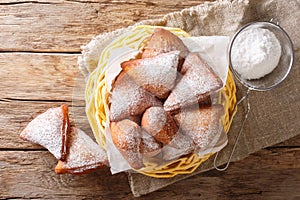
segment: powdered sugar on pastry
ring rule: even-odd
[[[39,115],[27,125],[27,127],[21,132],[20,137],[25,140],[41,145],[47,149],[58,159],[64,160],[66,156],[67,140],[70,130],[69,120],[68,115],[68,109],[67,105],[62,105],[61,107],[53,108],[48,109],[47,111]]]
[[[118,122],[111,122],[110,126],[111,130],[112,141],[124,158],[125,158],[132,168],[137,169],[139,169],[143,167],[143,157],[141,151],[140,152],[142,134],[142,130],[136,123],[126,119],[123,120]]]
[[[171,160],[177,158],[182,155],[193,152],[194,148],[193,142],[189,136],[179,133],[176,138],[169,143],[169,145],[164,145],[164,153],[159,153],[159,155],[147,157],[143,152],[143,147],[150,147],[150,149],[155,149],[156,145],[151,146],[158,143],[147,142],[149,138],[144,139],[142,135],[140,146],[139,145],[140,152],[145,159],[142,161],[147,162],[158,161],[157,165],[160,164],[158,160],[163,156],[165,160]],[[208,62],[213,68],[216,73],[220,78],[224,71],[224,82],[221,83],[222,87],[226,79],[227,74],[228,64],[227,59],[225,55],[226,48],[219,48],[221,45],[213,45],[216,43],[212,42],[213,44],[209,44],[209,49],[203,48],[200,54],[204,60]],[[166,34],[156,34],[159,36],[147,47],[155,47],[153,48],[146,48],[148,52],[144,51],[145,54],[143,54],[142,59],[138,59],[132,60],[128,59],[128,63],[131,64],[123,68],[123,71],[127,71],[127,67],[131,70],[134,68],[140,67],[140,60],[144,60],[144,58],[154,58],[164,53],[176,50],[180,50],[173,47],[182,47],[182,45],[176,45],[182,42],[176,43],[172,48],[172,43],[173,41],[168,38],[163,45],[160,41],[165,38],[158,38],[162,37]],[[112,173],[115,173],[132,169],[128,164],[123,155],[125,152],[120,153],[120,152],[113,143],[111,138],[114,133],[111,134],[110,123],[108,119],[105,129],[108,153],[110,160]],[[225,56],[225,64],[226,68],[213,61],[220,60],[224,61]],[[187,48],[183,48],[185,55],[182,57],[186,57],[189,51]],[[208,37],[200,41],[211,41],[210,38],[212,37]],[[225,68],[219,73],[215,68]],[[131,156],[138,152],[128,151]],[[129,93],[130,89],[124,89],[125,93]],[[207,57],[203,56],[206,52],[210,53]],[[123,113],[130,114],[129,109]],[[160,125],[166,123],[156,123],[157,127]],[[195,98],[194,103],[197,103],[199,99]],[[133,73],[132,78],[135,78],[136,73]],[[138,79],[133,81],[136,83],[141,80]],[[150,136],[151,141],[155,141],[152,136]],[[223,50],[216,53],[217,49],[221,49]],[[213,62],[209,62],[209,59],[206,58],[211,58]],[[179,55],[181,61],[185,61]],[[115,84],[112,88],[116,89]],[[123,119],[121,118],[112,123]],[[150,66],[151,62],[146,64]],[[185,92],[191,92],[189,89]],[[225,43],[227,47],[227,39]],[[202,47],[202,43],[198,43]],[[206,98],[204,98],[199,100],[201,101]],[[127,116],[126,119],[131,118]],[[134,160],[130,158],[131,162]],[[120,108],[123,107],[119,104]],[[191,52],[194,49],[190,49]],[[180,79],[177,79],[178,83]],[[109,103],[111,103],[112,97]],[[164,122],[162,120],[158,122]],[[122,142],[124,138],[120,140]],[[178,41],[178,36],[176,40]],[[207,46],[205,42],[205,47]],[[129,140],[128,138],[124,140]],[[197,86],[197,83],[194,84]],[[158,73],[157,71],[154,72]],[[194,96],[198,95],[191,95]],[[138,163],[139,161],[135,162]],[[123,74],[123,72],[120,73]],[[209,97],[209,95],[206,96]],[[110,108],[111,111],[111,105]]]
[[[108,160],[106,152],[85,133],[80,129],[73,127],[70,136],[70,142],[68,151],[68,155],[65,161],[59,161],[55,169],[55,173],[85,173],[91,170],[101,168],[108,164]]]
[[[137,85],[133,79],[128,75],[124,72],[121,72],[114,84],[112,94],[110,100],[111,103],[110,108],[110,121],[118,121],[126,118],[131,115],[138,115],[144,112],[149,107],[157,105],[161,105],[160,101],[148,92],[144,90],[141,86]]]
[[[150,40],[144,51],[142,55],[143,58],[146,58],[153,57],[162,53],[164,53],[176,50],[180,51],[180,56],[181,58],[185,58],[188,53],[189,52],[187,48],[180,38],[175,35],[169,31],[162,28],[156,28],[151,36]]]
[[[163,147],[162,151],[164,160],[170,160],[175,159],[183,155],[185,155],[192,152],[194,150],[194,146],[193,146],[191,141],[190,138],[178,132],[169,144]]]
[[[174,120],[172,116],[168,113],[161,107],[151,107],[147,109],[143,115],[141,124],[143,128],[144,129],[158,141],[164,144],[168,144],[173,138],[176,133],[177,133],[178,129]]]
[[[177,124],[183,132],[184,134],[188,135],[199,149],[206,148],[215,137],[215,136],[221,132],[220,127],[220,118],[223,112],[223,106],[219,105],[214,105],[209,107],[200,107],[196,106],[184,109],[180,113],[175,115],[174,117]]]
[[[179,51],[172,51],[172,52],[161,54],[157,56],[152,58],[148,58],[132,60],[122,63],[121,65],[123,69],[129,76],[133,78],[136,83],[154,95],[160,98],[166,98],[171,90],[174,86],[177,75],[177,69],[179,58]]]
[[[164,109],[169,112],[177,110],[183,107],[189,106],[194,104],[205,100],[209,97],[210,93],[216,91],[221,88],[223,84],[221,80],[201,57],[196,53],[190,53],[186,58],[182,68],[181,72],[183,76],[179,82],[172,91],[167,99],[164,104]]]
[[[142,130],[142,141],[140,150],[142,154],[146,157],[152,157],[158,154],[161,150],[162,144],[158,142],[150,135],[144,130]]]

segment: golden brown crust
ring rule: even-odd
[[[130,120],[134,122],[139,125],[141,124],[141,121],[142,115],[131,115],[126,118],[126,119]]]
[[[70,126],[70,124],[68,112],[68,106],[65,104],[64,103],[61,107],[61,108],[63,112],[63,117],[62,134],[62,143],[61,154],[61,158],[60,160],[64,161],[66,159],[68,146],[68,141],[71,129]]]
[[[121,72],[114,84],[110,101],[111,102],[110,107],[110,121],[119,121],[128,117],[142,114],[146,109],[154,105],[161,105],[161,102],[154,96],[135,83],[135,82],[129,75],[124,72]]]
[[[109,165],[107,164],[109,163],[99,163],[83,166],[81,166],[77,168],[64,168],[64,162],[62,161],[58,161],[58,163],[55,168],[55,173],[60,174],[85,174],[93,171],[98,169],[102,169]]]
[[[161,28],[156,28],[151,36],[151,37],[142,55],[142,58],[148,58],[153,57],[162,53],[165,53],[176,50],[180,51],[180,58],[182,59],[186,57],[189,52],[188,48],[185,46],[181,39],[169,31],[165,29]]]
[[[131,60],[121,63],[122,68],[136,83],[152,94],[161,99],[165,99],[168,95],[171,90],[174,86],[177,76],[177,70],[179,55],[179,51],[173,51],[168,53],[164,53],[151,58],[137,59]]]
[[[183,75],[180,80],[174,88],[164,103],[164,109],[168,112],[173,112],[184,107],[190,106],[197,103],[205,101],[209,98],[211,93],[216,91],[221,88],[223,84],[221,80],[214,72],[204,60],[196,53],[190,53],[186,58],[181,71]]]
[[[195,106],[187,108],[183,110],[178,114],[174,116],[176,122],[180,129],[193,140],[194,144],[200,149],[205,148],[216,136],[220,132],[221,126],[220,122],[220,118],[223,113],[223,106],[219,105],[215,105],[211,106],[207,106],[203,107]]]
[[[112,140],[114,144],[119,151],[122,155],[127,161],[132,168],[137,169],[144,167],[143,161],[143,157],[140,151],[141,142],[142,134],[142,129],[134,122],[127,119],[117,122],[111,122],[110,126],[111,130]]]
[[[149,107],[145,112],[142,118],[142,120],[141,124],[143,129],[144,129],[158,141],[164,144],[168,144],[173,138],[178,131],[178,129],[174,120],[173,117],[166,112],[164,110],[162,107]]]
[[[24,130],[20,133],[19,137],[24,140],[32,142],[40,145],[44,147],[50,151],[57,159],[64,160],[66,159],[68,140],[70,132],[70,126],[68,112],[68,106],[64,104],[62,106],[55,108],[50,108],[45,112],[39,115],[28,124]]]
[[[75,127],[74,126],[71,130],[68,147],[68,153],[65,161],[60,160],[55,168],[55,172],[59,174],[67,173],[76,174],[81,174],[86,173],[90,171],[98,169],[103,168],[108,165],[108,158],[106,153],[104,149],[103,149],[81,130]]]

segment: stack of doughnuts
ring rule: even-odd
[[[150,38],[148,43],[137,58],[126,61],[121,64],[122,70],[113,83],[111,93],[109,99],[109,115],[112,140],[115,146],[133,169],[139,169],[143,168],[145,159],[154,157],[166,161],[174,159],[186,154],[191,153],[195,150],[200,151],[208,146],[213,139],[220,131],[220,118],[223,113],[223,107],[220,105],[212,104],[210,100],[212,93],[216,93],[223,85],[222,81],[202,57],[197,53],[190,52],[181,39],[166,29],[160,28],[156,28]]]

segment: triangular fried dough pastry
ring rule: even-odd
[[[143,155],[145,157],[152,157],[160,153],[162,146],[163,145],[154,139],[156,138],[153,137],[144,130],[142,130],[142,140],[141,144],[140,151]]]
[[[68,105],[63,105],[56,108],[50,108],[45,112],[39,115],[29,123],[25,129],[20,133],[20,138],[40,145],[44,147],[50,151],[56,158],[61,160],[65,160],[66,156],[68,136],[70,132],[70,127],[68,113]]]
[[[185,58],[189,52],[188,48],[185,46],[181,39],[169,31],[165,29],[161,28],[156,28],[150,38],[149,42],[145,48],[145,49],[142,55],[142,58],[148,58],[153,57],[162,53],[165,53],[176,50],[180,51],[180,58]]]
[[[148,132],[151,135],[158,141],[166,145],[170,143],[170,141],[174,138],[178,131],[178,129],[174,120],[172,116],[168,113],[161,107],[150,107],[144,112],[141,123],[142,128]]]
[[[89,172],[89,171],[102,168],[108,165],[108,160],[107,155],[104,149],[103,149],[96,143],[84,132],[82,130],[72,126],[69,143],[69,147],[67,157],[65,161],[59,161],[55,168],[55,172],[59,174],[67,173],[76,174],[81,174]]]
[[[212,142],[216,135],[220,133],[222,127],[220,123],[220,118],[223,113],[223,107],[220,105],[212,105],[214,106],[201,107],[195,106],[181,110],[182,111],[174,116],[176,122],[182,132],[190,137],[193,141],[196,146],[200,149],[204,148]]]
[[[181,72],[183,75],[181,79],[171,92],[164,104],[164,109],[169,112],[173,112],[181,108],[205,101],[210,95],[210,93],[216,91],[221,88],[223,84],[221,80],[203,59],[196,53],[190,53],[186,58],[181,70]]]
[[[178,132],[169,144],[164,146],[162,149],[163,159],[166,160],[170,160],[175,159],[183,155],[185,155],[192,152],[194,149],[194,145],[193,147],[191,139],[187,136]]]
[[[174,86],[177,75],[177,69],[179,58],[179,51],[172,51],[172,52],[161,54],[152,58],[149,58],[130,60],[122,63],[121,66],[126,73],[139,85],[141,86],[147,91],[158,97],[163,99],[167,97],[169,93]]]
[[[142,140],[141,141],[142,135],[142,130],[140,126],[139,126],[134,122],[127,119],[117,122],[111,122],[110,126],[111,130],[112,140],[114,144],[119,151],[122,155],[127,161],[132,168],[137,169],[144,167],[143,161],[143,157],[140,149]]]
[[[110,100],[111,103],[110,108],[110,121],[119,121],[126,118],[130,116],[139,115],[143,113],[146,109],[152,106],[157,105],[155,106],[161,105],[161,102],[154,96],[135,83],[135,82],[129,75],[122,71],[113,85],[113,88]]]

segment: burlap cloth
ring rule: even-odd
[[[299,50],[300,44],[300,0],[239,0],[231,1],[227,0],[221,1],[222,0],[211,3],[206,3],[177,12],[168,14],[161,19],[143,21],[137,24],[160,25],[181,28],[193,36],[208,35],[227,35],[232,36],[236,30],[246,23],[253,21],[268,21],[272,18],[276,18],[292,39],[295,53],[293,69],[285,81],[278,87],[270,91],[264,92],[251,92],[250,96],[251,110],[250,115],[244,128],[232,161],[240,160],[244,158],[248,155],[261,149],[270,146],[288,139],[300,134],[300,128],[299,124],[300,114],[300,54]],[[149,193],[180,180],[208,170],[213,169],[213,158],[211,158],[203,164],[193,173],[189,175],[179,175],[173,178],[167,179],[160,179],[152,178],[136,173],[128,173],[129,183],[134,196],[138,196]],[[78,62],[80,71],[86,76],[97,66],[99,56],[104,47],[112,41],[112,40],[132,27],[127,27],[116,31],[100,35],[95,38],[88,44],[82,47],[82,56],[79,57]],[[240,106],[229,133],[229,145],[219,153],[218,165],[225,164],[230,153],[246,110],[245,111],[246,104]],[[245,94],[246,89],[236,81],[238,90],[237,95],[238,99]]]

